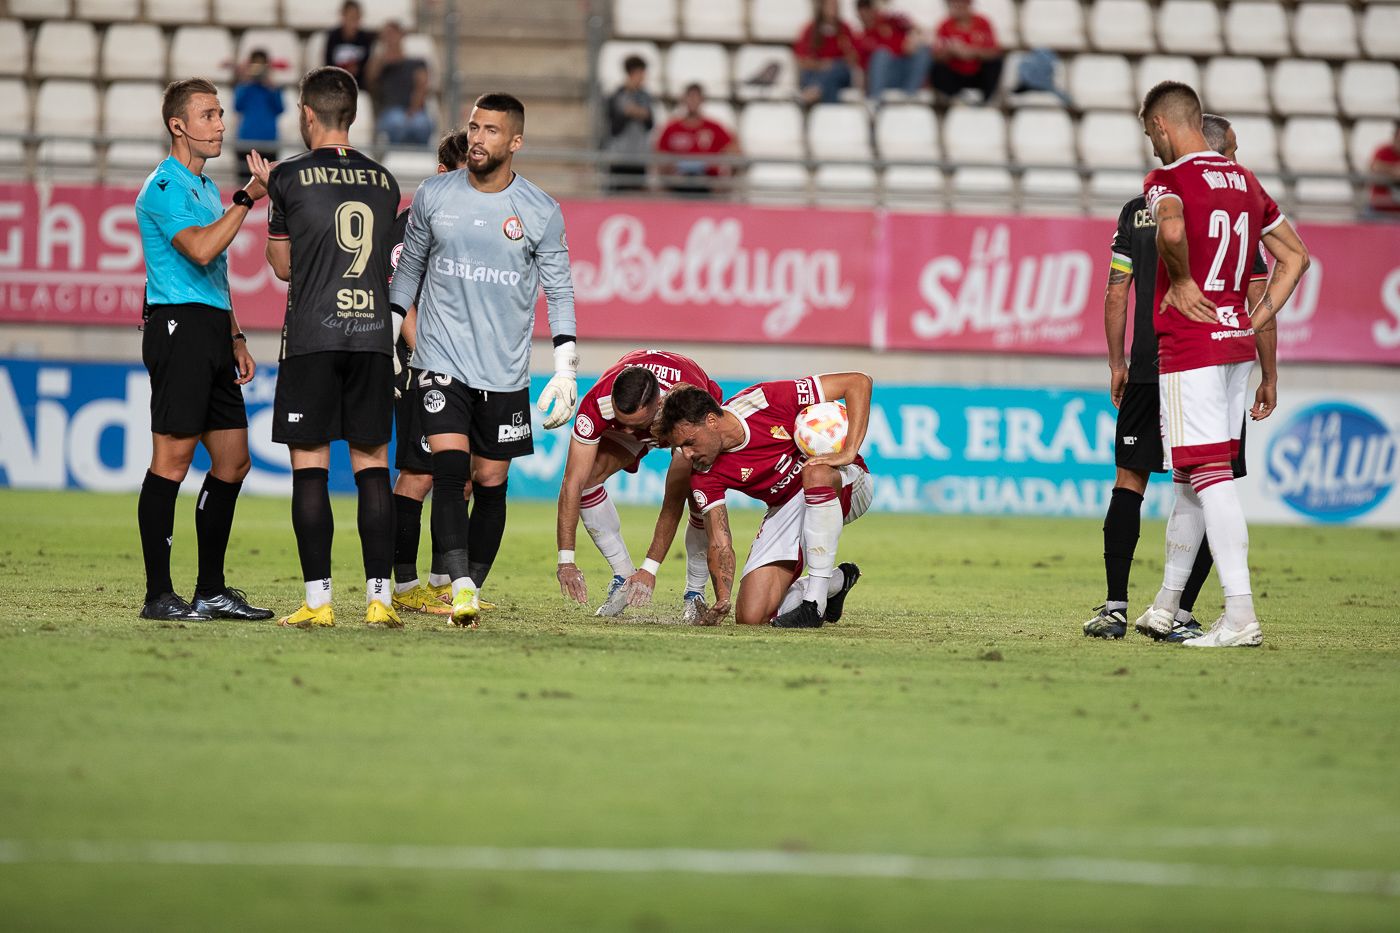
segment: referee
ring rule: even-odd
[[[225,252],[265,186],[256,180],[234,194],[232,206],[224,211],[217,185],[202,172],[205,162],[220,155],[225,128],[215,86],[205,79],[193,78],[170,83],[163,93],[162,116],[171,139],[170,152],[145,181],[135,204],[145,259],[147,286],[142,355],[151,380],[152,459],[139,497],[138,520],[146,573],[146,592],[142,618],[177,621],[206,621],[214,618],[267,619],[273,612],[249,605],[243,592],[225,585],[224,560],[239,491],[250,466],[246,413],[240,386],[252,380],[256,367],[232,310]],[[197,501],[198,577],[192,605],[175,593],[169,570],[176,497],[199,441],[204,443],[212,463]]]
[[[523,145],[524,105],[510,94],[492,93],[476,99],[468,124],[467,169],[428,177],[416,191],[390,295],[397,316],[419,299],[413,374],[421,406],[422,429],[431,450],[434,497],[431,522],[452,581],[453,623],[473,627],[480,607],[479,589],[489,573],[503,537],[506,517],[506,486],[511,459],[533,453],[529,395],[531,341],[537,297],[543,288],[554,345],[555,372],[537,403],[548,430],[568,423],[577,399],[576,323],[564,221],[558,202],[512,170],[513,154]],[[474,505],[469,519],[463,493],[470,479]]]

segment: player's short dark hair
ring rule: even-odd
[[[1199,97],[1193,88],[1183,82],[1168,80],[1160,82],[1149,90],[1145,97],[1139,115],[1144,124],[1160,111],[1168,111],[1183,122],[1200,119],[1202,111]]]
[[[676,384],[667,395],[662,407],[655,433],[660,440],[667,443],[678,424],[702,424],[708,415],[722,416],[723,412],[720,406],[708,392],[700,387],[688,384]]]
[[[170,120],[177,117],[186,118],[190,98],[197,94],[208,94],[217,96],[218,88],[206,78],[194,77],[170,82],[164,90],[162,101],[162,115],[164,126],[173,139],[174,135],[170,128]]]
[[[630,55],[624,60],[623,65],[625,73],[631,74],[639,70],[645,70],[647,66],[646,60],[638,55]]]
[[[517,133],[523,133],[525,120],[525,107],[519,99],[512,95],[500,92],[491,92],[479,96],[474,103],[473,108],[506,113],[516,121]]]
[[[651,370],[641,366],[628,366],[622,370],[614,380],[611,396],[614,407],[621,414],[633,414],[654,401],[659,393],[659,384],[655,375]]]
[[[1202,124],[1203,134],[1208,144],[1213,151],[1223,154],[1226,144],[1227,135],[1231,125],[1230,121],[1224,117],[1213,113],[1202,113]]]
[[[358,98],[358,87],[353,77],[344,69],[334,66],[326,66],[310,70],[300,82],[300,104],[311,108],[320,122],[330,130],[347,130],[356,117]]]
[[[437,150],[437,159],[439,164],[444,166],[451,170],[461,167],[467,160],[467,154],[470,146],[468,134],[462,130],[453,130],[446,133],[441,137]]]

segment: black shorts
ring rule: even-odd
[[[414,379],[407,373],[400,383],[401,396],[395,402],[396,433],[394,466],[397,471],[410,471],[430,474],[432,470],[431,456],[422,427],[419,393]]]
[[[1118,410],[1115,450],[1115,461],[1117,466],[1124,469],[1161,473],[1166,472],[1163,466],[1164,456],[1161,433],[1160,401],[1159,386],[1155,383],[1128,383]],[[1249,418],[1247,413],[1241,429],[1238,457],[1231,461],[1235,479],[1247,476],[1245,457],[1245,435]]]
[[[152,305],[143,333],[142,357],[151,381],[151,429],[154,433],[176,435],[199,435],[207,431],[227,429],[247,429],[248,423],[241,387],[236,384],[237,375],[228,311],[201,304]]]
[[[375,446],[388,443],[392,430],[393,404],[393,362],[389,355],[372,352],[325,351],[286,358],[279,366],[274,405],[273,441],[298,446],[315,446],[343,439],[357,446]]]
[[[472,454],[494,460],[508,460],[529,455],[534,452],[528,388],[504,392],[474,389],[450,376],[414,369],[414,377],[422,433],[427,436],[438,434],[467,434]]]

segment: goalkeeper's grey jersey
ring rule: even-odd
[[[528,386],[531,340],[538,293],[543,286],[551,331],[555,335],[577,333],[565,229],[559,203],[518,174],[502,192],[484,193],[474,188],[465,169],[428,177],[414,195],[404,240],[389,293],[392,303],[406,309],[418,299],[417,339],[413,360],[414,368],[450,375],[476,389],[511,392]]]

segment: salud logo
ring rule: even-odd
[[[1340,522],[1359,517],[1380,505],[1400,477],[1397,436],[1369,410],[1341,402],[1324,402],[1300,411],[1270,443],[1268,453],[1268,478],[1270,487],[1293,509],[1322,522]]]

